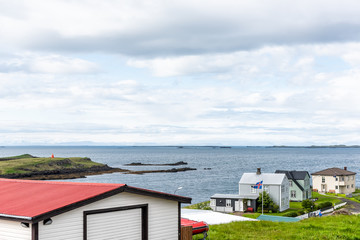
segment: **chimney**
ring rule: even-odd
[[[259,175],[261,174],[261,168],[257,168],[257,170],[256,174]]]
[[[347,167],[345,165],[344,170],[347,170]]]

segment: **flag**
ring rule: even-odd
[[[254,187],[253,185],[253,188],[258,189],[262,189],[263,181],[259,182],[258,181],[255,185]]]

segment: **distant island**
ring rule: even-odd
[[[105,164],[95,162],[86,157],[72,157],[68,158],[56,157],[36,157],[29,154],[25,154],[18,156],[4,157],[0,158],[0,178],[22,179],[45,180],[65,179],[84,178],[90,175],[96,175],[116,172],[130,174],[159,173],[157,172],[178,172],[192,170],[197,170],[194,168],[175,168],[163,170],[156,170],[136,171],[125,169],[111,167]]]
[[[270,146],[270,148],[360,148],[360,145],[319,145],[303,146],[290,146],[282,145],[276,146]]]

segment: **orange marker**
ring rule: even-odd
[[[54,154],[52,154],[51,158],[54,158]]]

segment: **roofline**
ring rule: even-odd
[[[36,223],[48,218],[70,211],[75,209],[95,202],[115,195],[122,192],[136,193],[137,194],[159,198],[169,200],[176,201],[180,203],[191,203],[191,198],[170,194],[138,188],[132,187],[125,185],[123,185],[117,188],[84,200],[76,202],[54,210],[38,215],[34,217],[18,216],[12,215],[0,214],[0,219],[4,219],[8,220],[25,222],[32,223]]]

